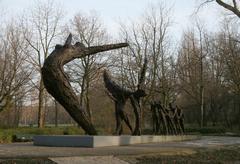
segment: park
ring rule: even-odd
[[[0,4],[17,9],[10,14],[8,10],[2,12],[2,31],[0,47],[0,163],[10,164],[15,163],[72,163],[111,163],[115,164],[152,163],[238,163],[240,159],[240,46],[239,34],[240,3],[236,0],[197,0],[190,2],[186,0],[181,3],[177,1],[141,2],[111,2],[107,0],[100,3],[95,0],[84,2],[79,6],[74,4],[80,4],[74,0],[70,3],[52,0],[34,1],[29,0],[21,4],[2,0]],[[25,10],[20,10],[21,6],[30,6]],[[112,20],[118,17],[117,26]],[[107,25],[103,23],[104,19],[108,20]],[[140,14],[137,10],[145,8]]]

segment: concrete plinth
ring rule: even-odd
[[[151,135],[133,136],[128,135],[116,136],[91,136],[71,135],[56,135],[52,136],[46,135],[37,135],[39,136],[34,136],[33,141],[34,139],[34,145],[40,146],[44,146],[65,147],[96,147],[115,146],[119,146],[135,144],[152,143],[164,142],[175,141],[182,141],[189,140],[200,139],[200,136],[194,135],[169,136],[155,136]]]

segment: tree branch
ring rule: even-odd
[[[230,5],[226,3],[221,0],[216,0],[216,1],[219,5],[232,12],[237,16],[240,18],[240,11],[237,6],[237,4],[235,0],[233,0],[233,6]]]

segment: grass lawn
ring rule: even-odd
[[[14,136],[19,135],[38,135],[42,134],[49,135],[64,135],[62,134],[69,135],[75,135],[84,134],[83,130],[81,128],[75,127],[48,127],[44,128],[28,127],[21,127],[17,128],[4,128],[0,129],[0,143],[10,143],[14,141]]]

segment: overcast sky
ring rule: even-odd
[[[174,35],[179,38],[183,30],[190,26],[193,21],[193,14],[196,9],[198,2],[195,0],[167,0],[163,1],[159,0],[54,0],[61,4],[66,12],[67,13],[66,18],[72,18],[78,11],[84,12],[88,12],[94,10],[98,12],[107,28],[114,36],[118,30],[119,24],[119,20],[139,19],[141,15],[147,7],[151,4],[156,4],[160,2],[164,2],[169,6],[173,6],[173,18],[174,24],[172,28]],[[2,9],[3,9],[7,16],[18,14],[27,9],[37,1],[34,0],[1,0],[0,3]],[[221,12],[221,8],[213,4],[209,6],[202,9],[198,14],[200,18],[204,23],[209,30],[216,30],[217,21]]]

